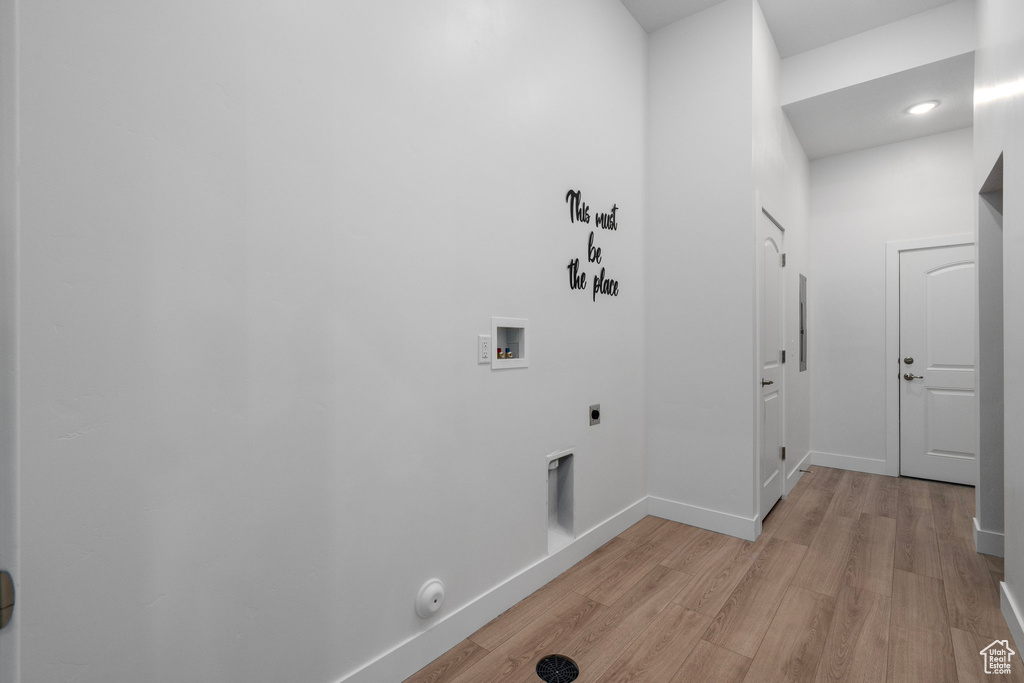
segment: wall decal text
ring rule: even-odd
[[[582,191],[570,189],[564,197],[569,211],[570,223],[580,223],[586,225],[591,223],[590,208],[583,199]],[[591,292],[592,301],[596,302],[597,295],[619,296],[619,281],[607,276],[605,267],[601,266],[600,273],[593,276]],[[587,273],[580,270],[580,258],[570,259],[567,267],[570,290],[587,291]],[[617,231],[617,205],[613,204],[610,211],[595,214],[595,227],[602,230]],[[590,230],[587,249],[587,262],[600,265],[602,261],[602,248],[595,245],[595,230]]]

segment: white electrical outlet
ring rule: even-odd
[[[478,335],[478,364],[485,364],[491,362],[491,335]]]

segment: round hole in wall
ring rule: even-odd
[[[427,581],[421,588],[416,598],[415,605],[416,614],[420,617],[425,619],[430,617],[439,610],[444,600],[445,590],[444,585],[440,580],[435,578]]]
[[[597,410],[592,410],[591,413],[591,420],[595,420],[599,419],[601,413]]]
[[[547,683],[570,683],[576,680],[580,673],[578,665],[573,661],[567,657],[560,655],[550,655],[541,659],[538,663],[536,669],[536,673],[541,679]]]

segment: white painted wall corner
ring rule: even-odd
[[[686,524],[752,541],[756,540],[759,517],[748,518],[723,512],[651,496],[648,500],[648,508],[649,514],[676,522]]]
[[[1006,582],[1000,582],[1000,595],[1001,611],[1011,632],[1013,638],[1018,651],[1024,646],[1024,615],[1019,608],[1019,604],[1014,598]]]
[[[814,463],[812,462],[807,462],[811,459],[812,451],[807,451],[799,461],[791,469],[787,475],[785,490],[788,495],[798,482],[802,474],[801,470],[805,469],[807,465]]]
[[[978,518],[973,518],[974,528],[974,541],[977,552],[998,557],[1004,557],[1004,533],[987,530],[981,528]]]

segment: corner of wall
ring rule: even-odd
[[[1004,557],[1004,533],[982,529],[977,517],[973,517],[973,533],[975,548],[979,553],[1000,557]]]
[[[1020,95],[1020,84],[1024,82],[1024,3],[1007,0],[977,0],[978,45],[975,58],[974,136],[974,190],[981,188],[1000,154],[1004,154],[1005,169],[1003,185],[1005,197],[1020,197],[1024,192],[1024,177],[1020,172],[1020,160],[1024,158],[1024,100]],[[1004,494],[1005,572],[1003,612],[1019,646],[1023,646],[1021,601],[1024,588],[1024,525],[1010,522],[1024,518],[1024,422],[1007,419],[1004,424],[1003,465]],[[1008,201],[1003,208],[1003,335],[1005,348],[1019,348],[1024,342],[1024,226],[1024,215],[1019,205]],[[1024,363],[1019,354],[1006,353],[1004,359],[1004,410],[1006,416],[1020,415],[1024,410]]]
[[[751,163],[751,0],[728,0],[650,34],[649,42],[646,283],[646,382],[648,489],[651,496],[689,509],[714,510],[730,519],[752,515],[754,414],[750,359],[753,354],[754,296],[751,273],[753,261],[753,171]],[[695,322],[716,319],[715,334],[695,333]],[[697,295],[713,290],[714,296]]]
[[[809,161],[781,106],[781,58],[759,5],[755,0],[753,22],[753,54],[752,159],[756,191],[760,205],[754,211],[767,210],[785,229],[784,244],[787,260],[785,271],[785,348],[787,355],[785,374],[785,412],[784,445],[795,456],[787,464],[785,492],[789,493],[799,476],[799,466],[807,457],[810,446],[810,372],[800,370],[800,313],[799,306],[800,274],[807,274],[810,258],[808,221],[809,207]]]
[[[1019,603],[1006,582],[1000,582],[1000,603],[1001,611],[1009,628],[1018,650],[1024,647],[1024,612],[1021,611]]]

